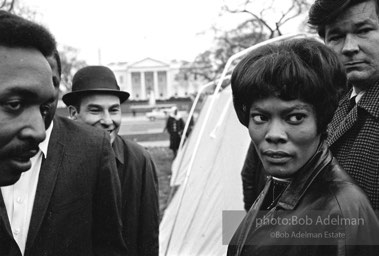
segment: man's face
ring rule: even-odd
[[[343,13],[332,23],[326,26],[325,31],[325,43],[338,54],[346,69],[348,80],[358,89],[363,90],[374,83],[379,80],[379,21],[375,1],[372,0],[352,6]]]
[[[51,79],[52,73],[47,61],[39,51],[27,48],[11,48],[0,46],[0,186],[5,186],[15,183],[20,177],[21,173],[30,169],[31,165],[30,158],[34,156],[38,151],[38,144],[45,139],[45,126],[44,119],[50,105],[55,100],[54,96],[55,94]]]
[[[50,125],[52,121],[55,114],[57,108],[59,91],[60,80],[60,76],[58,70],[57,60],[52,56],[51,56],[47,58],[47,60],[52,70],[52,79],[55,91],[55,98],[54,102],[51,103],[48,113],[46,113],[45,122],[45,126],[48,128]]]
[[[121,122],[121,112],[120,101],[119,97],[114,95],[108,94],[90,94],[92,95],[85,96],[81,98],[80,110],[76,110],[74,107],[70,106],[70,114],[71,118],[105,130],[109,132],[111,139],[111,143],[113,143],[119,130]]]

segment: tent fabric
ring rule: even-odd
[[[210,98],[207,98],[204,103],[200,114],[197,119],[190,136],[188,140],[183,144],[183,149],[178,151],[177,156],[172,164],[172,174],[170,182],[170,186],[174,187],[182,184],[184,180],[186,175],[186,171],[188,170],[190,160],[196,143],[196,139],[199,135],[201,126],[205,119],[205,114],[210,105]]]
[[[173,165],[173,185],[180,185],[165,212],[160,227],[160,255],[225,255],[227,246],[222,244],[222,212],[226,210],[243,210],[242,185],[240,174],[250,140],[247,129],[240,124],[233,108],[230,86],[216,95],[208,98],[201,112],[190,137],[182,151],[178,155]],[[209,107],[212,97],[216,98],[199,145],[197,152],[193,151],[200,132],[201,125],[206,121],[204,117]],[[195,153],[195,159],[190,171],[189,167],[190,157]],[[189,174],[187,183],[184,182],[188,170]]]

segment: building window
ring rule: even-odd
[[[119,76],[119,81],[121,85],[123,82],[123,76],[121,76],[123,75]]]

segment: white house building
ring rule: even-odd
[[[178,74],[181,66],[181,62],[173,61],[171,63],[167,63],[150,58],[146,58],[131,64],[123,62],[109,64],[108,66],[115,74],[121,89],[130,93],[130,99],[134,100],[161,99],[167,99],[171,97],[185,97],[196,92],[198,88],[203,82],[193,78],[182,77]]]

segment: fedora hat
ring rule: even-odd
[[[121,103],[129,98],[130,94],[124,91],[121,91],[114,74],[108,67],[102,66],[88,66],[81,69],[74,75],[72,85],[72,91],[66,94],[62,98],[63,102],[68,106],[73,104],[82,97],[91,93],[102,93],[113,94],[119,97]]]

